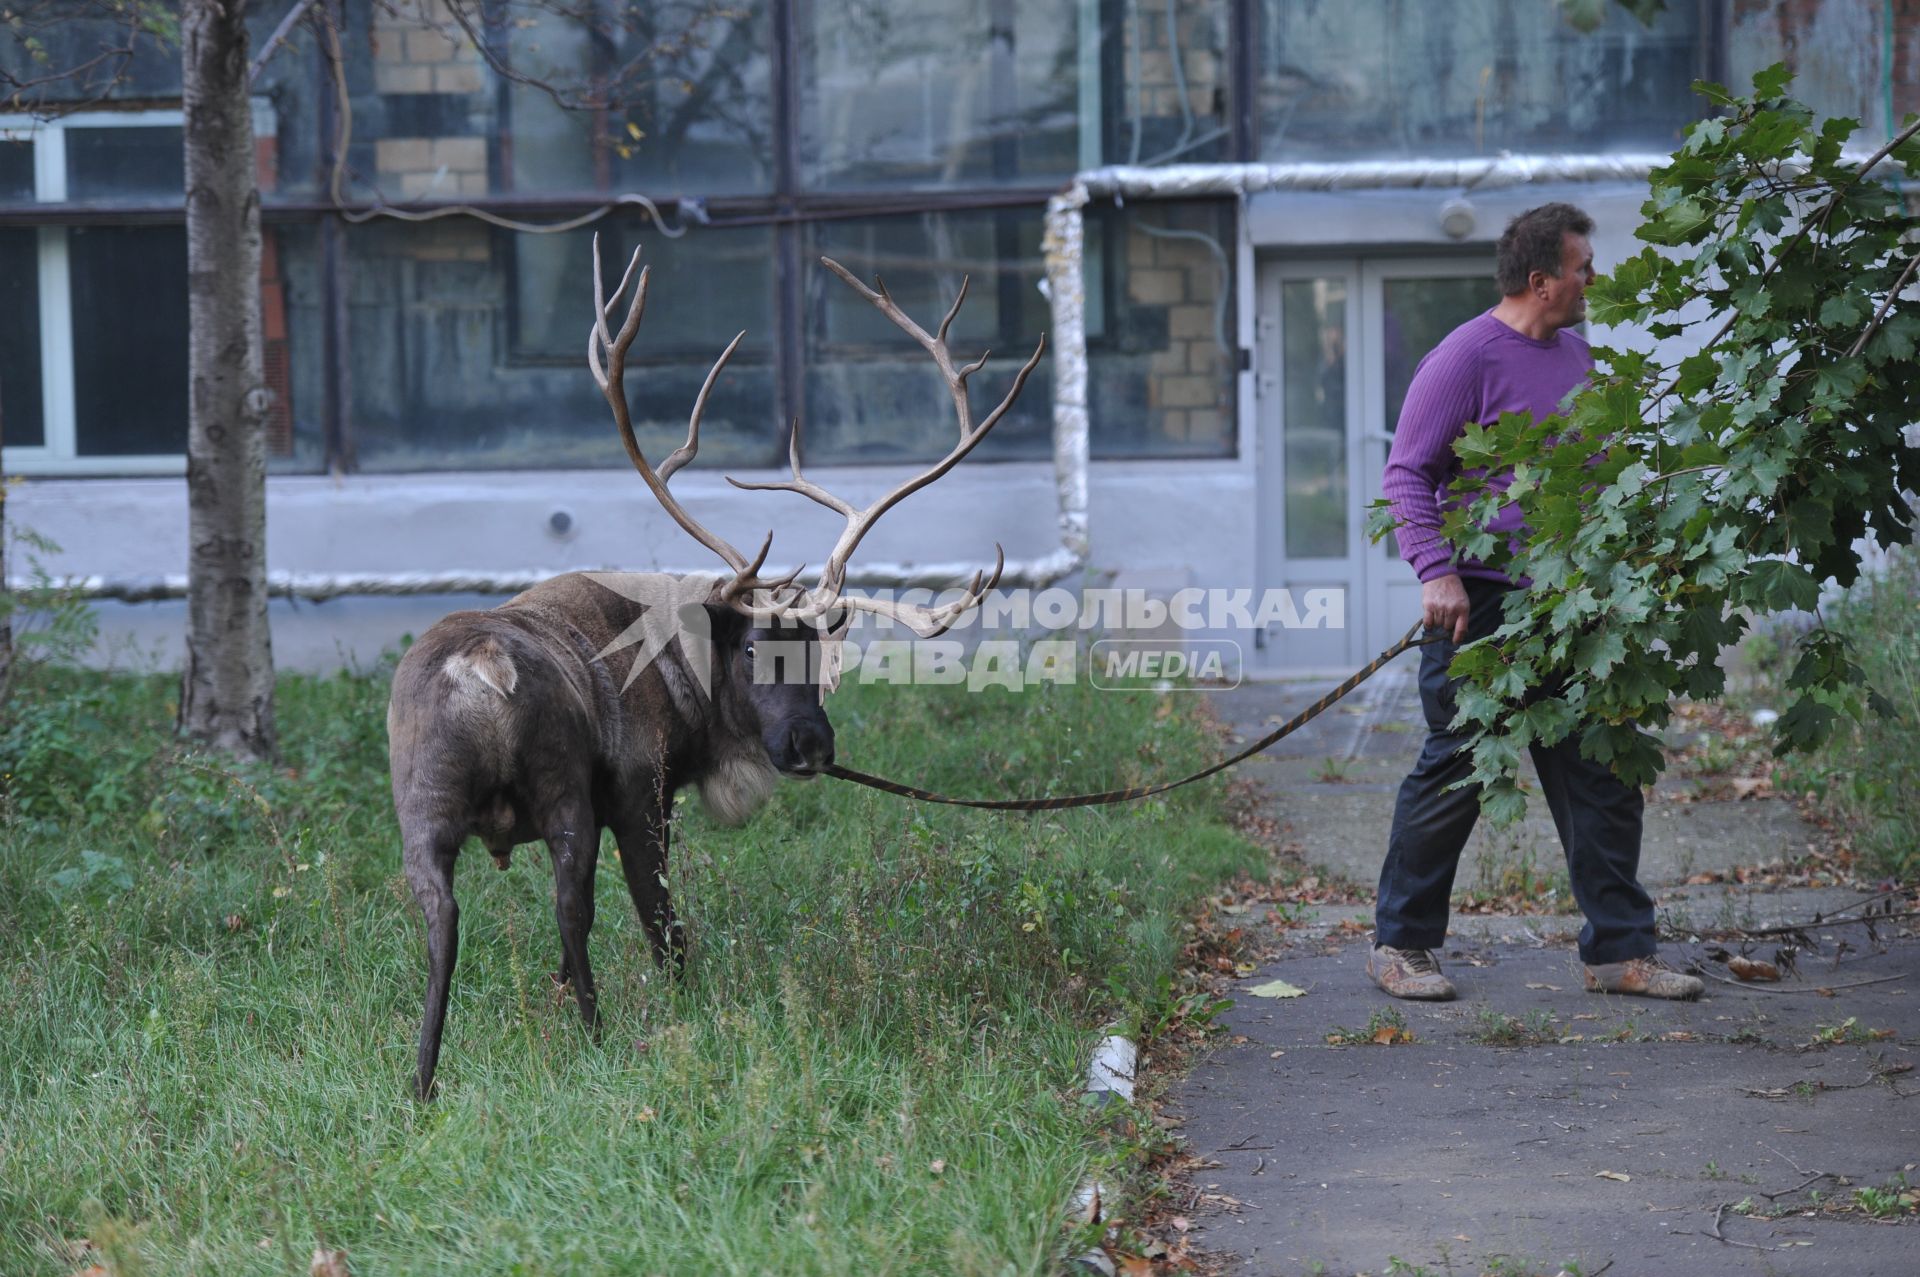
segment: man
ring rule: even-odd
[[[1550,416],[1584,380],[1593,362],[1587,342],[1569,328],[1585,318],[1585,290],[1594,278],[1590,217],[1570,204],[1552,203],[1524,212],[1509,225],[1497,245],[1496,279],[1504,300],[1450,333],[1418,366],[1406,396],[1384,477],[1402,556],[1421,579],[1424,624],[1447,637],[1422,649],[1419,687],[1429,734],[1420,757],[1399,792],[1377,899],[1375,945],[1367,969],[1379,987],[1397,998],[1447,1000],[1456,992],[1432,954],[1446,939],[1450,890],[1461,853],[1478,815],[1478,788],[1451,788],[1472,771],[1465,733],[1452,729],[1456,687],[1446,673],[1459,645],[1490,634],[1502,623],[1502,600],[1516,584],[1498,571],[1456,553],[1439,535],[1443,507],[1469,499],[1472,489],[1449,495],[1461,467],[1451,448],[1470,422],[1492,424],[1506,411]],[[1617,779],[1606,765],[1581,757],[1576,733],[1551,748],[1532,747],[1533,760],[1566,853],[1574,897],[1587,919],[1578,942],[1588,990],[1664,998],[1695,999],[1705,988],[1699,979],[1669,969],[1657,958],[1653,904],[1637,880],[1644,796]],[[1520,530],[1519,507],[1508,505],[1487,527],[1498,534]]]

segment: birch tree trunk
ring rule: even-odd
[[[183,0],[182,39],[190,343],[189,360],[190,406],[187,479],[189,505],[188,628],[178,727],[182,734],[228,752],[265,758],[276,752],[272,665],[265,574],[265,427],[271,392],[265,387],[259,285],[261,234],[250,104],[245,0]]]
[[[0,460],[0,702],[4,702],[10,693],[13,658],[13,639],[11,622],[13,597],[10,589],[8,539],[5,521],[5,507],[7,484],[4,463]],[[5,429],[5,386],[0,384],[0,457],[3,457]]]

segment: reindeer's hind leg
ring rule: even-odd
[[[415,1090],[420,1099],[430,1098],[444,1028],[451,978],[456,963],[458,910],[453,893],[453,868],[462,838],[458,831],[447,827],[412,826],[403,833],[404,871],[427,924],[428,980],[418,1054]]]
[[[546,822],[545,838],[549,847],[555,875],[555,907],[562,948],[561,977],[571,979],[582,1018],[589,1028],[598,1028],[596,992],[586,945],[595,914],[594,887],[600,831],[586,803],[561,804]]]

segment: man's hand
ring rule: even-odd
[[[1468,625],[1469,601],[1461,577],[1456,574],[1448,574],[1422,583],[1423,622],[1427,629],[1450,633],[1453,643],[1458,644],[1465,640]]]

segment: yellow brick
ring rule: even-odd
[[[433,78],[431,68],[399,62],[391,64],[376,64],[374,71],[376,92],[382,94],[405,94],[428,93],[433,92]]]
[[[400,195],[403,200],[414,200],[430,198],[444,198],[454,193],[452,183],[441,179],[436,172],[413,172],[400,175]]]
[[[1149,359],[1148,368],[1149,376],[1154,377],[1182,374],[1189,371],[1188,343],[1174,343],[1165,349],[1153,352]]]
[[[1185,304],[1171,307],[1168,312],[1169,335],[1176,340],[1212,339],[1214,335],[1214,315],[1212,306],[1200,304]]]
[[[1186,292],[1184,277],[1178,270],[1133,270],[1128,280],[1128,297],[1134,302],[1147,305],[1167,305],[1185,300]]]
[[[1220,80],[1220,60],[1214,52],[1201,49],[1188,49],[1183,58],[1186,77],[1190,87],[1205,86],[1209,89]]]
[[[455,58],[455,47],[447,38],[436,31],[424,30],[409,30],[404,34],[406,60],[415,63],[439,63],[451,61]]]
[[[472,173],[461,173],[458,178],[458,190],[462,196],[483,196],[489,193],[488,175],[484,172]]]
[[[1229,433],[1226,414],[1218,409],[1194,409],[1188,415],[1188,438],[1196,441],[1218,442],[1227,438]]]
[[[376,167],[380,173],[398,173],[432,168],[431,143],[427,138],[391,138],[378,140],[376,144]]]
[[[1188,437],[1187,429],[1188,415],[1185,411],[1170,410],[1162,413],[1159,419],[1160,433],[1168,439],[1183,440]]]
[[[472,172],[485,173],[487,165],[486,141],[477,137],[435,138],[432,144],[431,165],[444,166],[453,172],[468,173]]]
[[[1160,383],[1160,398],[1162,403],[1169,407],[1204,407],[1213,405],[1216,401],[1216,392],[1213,382],[1208,378],[1193,376],[1163,378]]]
[[[450,94],[475,94],[483,91],[485,84],[481,68],[475,64],[462,62],[438,65],[432,68],[434,92]]]

